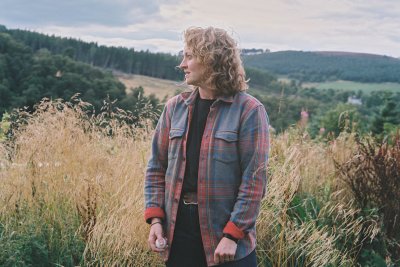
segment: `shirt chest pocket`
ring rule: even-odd
[[[238,133],[233,131],[217,131],[214,136],[214,149],[213,158],[218,161],[226,163],[238,162],[239,158],[238,149]]]
[[[168,159],[174,159],[178,157],[178,153],[180,153],[180,149],[182,144],[182,138],[184,134],[184,129],[176,128],[174,128],[170,130],[169,135],[169,140],[168,155]]]

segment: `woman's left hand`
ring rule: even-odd
[[[214,262],[217,264],[221,264],[225,262],[232,261],[234,260],[234,257],[236,253],[237,245],[234,241],[225,237],[223,237],[219,243],[214,253]]]

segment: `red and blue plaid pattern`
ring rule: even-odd
[[[212,105],[207,120],[200,149],[198,183],[198,207],[202,239],[207,260],[209,266],[215,265],[213,256],[216,248],[224,233],[228,233],[239,240],[235,259],[240,259],[248,255],[256,246],[255,235],[255,223],[259,212],[260,202],[264,195],[267,181],[267,174],[266,170],[269,151],[269,128],[267,114],[264,107],[258,100],[244,92],[240,92],[233,96],[219,97]],[[181,193],[186,163],[186,146],[188,130],[192,116],[193,106],[198,93],[197,89],[192,92],[181,93],[168,101],[156,127],[152,143],[152,153],[148,165],[145,181],[145,218],[147,222],[155,216],[163,219],[170,248],[172,242],[178,206]],[[166,260],[169,253],[168,249],[164,255]]]

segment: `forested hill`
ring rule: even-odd
[[[244,61],[246,66],[270,71],[276,74],[287,75],[291,78],[296,79],[301,81],[316,82],[331,80],[345,80],[363,82],[372,82],[376,83],[383,82],[396,82],[400,83],[400,59],[392,57],[361,53],[339,52],[313,52],[291,51],[275,52],[244,56]]]
[[[0,32],[0,121],[4,112],[9,112],[14,108],[27,107],[29,110],[44,97],[55,99],[60,98],[68,100],[78,92],[83,100],[91,103],[98,112],[103,105],[103,101],[109,96],[111,100],[118,99],[118,106],[131,111],[136,115],[147,111],[144,105],[148,101],[153,105],[147,105],[156,111],[159,101],[153,97],[146,98],[143,94],[143,88],[135,88],[132,94],[127,94],[125,86],[116,79],[111,73],[85,63],[76,61],[65,55],[55,55],[44,49],[33,52],[31,48],[16,40],[7,33]]]
[[[126,73],[137,74],[173,80],[178,80],[182,78],[180,71],[175,68],[179,63],[179,58],[170,54],[160,53],[151,53],[148,51],[137,51],[132,48],[118,47],[109,47],[98,44],[94,42],[84,42],[76,39],[51,36],[25,30],[15,29],[8,29],[4,26],[0,25],[0,32],[9,34],[14,40],[18,41],[31,48],[35,52],[43,49],[47,49],[53,54],[59,54],[70,57],[75,60],[87,63],[91,65],[121,71]]]

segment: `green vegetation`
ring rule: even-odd
[[[356,92],[361,91],[365,94],[375,91],[389,91],[394,93],[396,92],[400,92],[400,83],[364,83],[348,81],[344,81],[340,80],[341,81],[335,81],[315,83],[302,83],[302,87],[305,88],[329,89],[340,90],[344,90]]]
[[[127,95],[125,86],[117,80],[110,72],[106,72],[98,68],[93,67],[87,64],[75,61],[66,56],[60,55],[53,55],[46,49],[39,50],[35,53],[28,47],[17,41],[8,34],[0,32],[0,119],[4,112],[9,111],[14,108],[20,108],[24,107],[28,111],[32,111],[35,103],[39,102],[44,97],[55,99],[60,98],[65,99],[69,99],[79,92],[81,99],[92,103],[94,108],[98,112],[103,105],[103,101],[107,98],[120,100],[117,104],[125,109],[135,112],[141,110],[144,102],[150,102],[152,112],[159,112],[159,100],[152,96],[144,96],[143,92],[143,88],[137,88],[133,90]],[[143,104],[139,104],[139,99]],[[147,116],[143,113],[140,114]]]
[[[245,56],[244,59],[246,66],[270,71],[276,74],[287,75],[291,78],[304,82],[316,82],[342,80],[377,83],[388,82],[400,83],[400,59],[389,57],[369,54],[337,52],[313,52],[291,51],[279,51],[281,52],[266,53],[258,55],[253,55]]]
[[[131,74],[139,74],[173,80],[179,80],[182,76],[175,66],[179,65],[179,58],[170,54],[160,53],[153,54],[148,51],[136,51],[132,48],[99,46],[97,43],[91,42],[89,43],[71,38],[64,38],[46,35],[29,31],[16,29],[14,30],[0,27],[0,31],[9,34],[15,40],[22,43],[30,48],[34,53],[44,48],[54,54],[62,55],[77,61],[80,61],[95,66],[107,69],[117,70]]]

